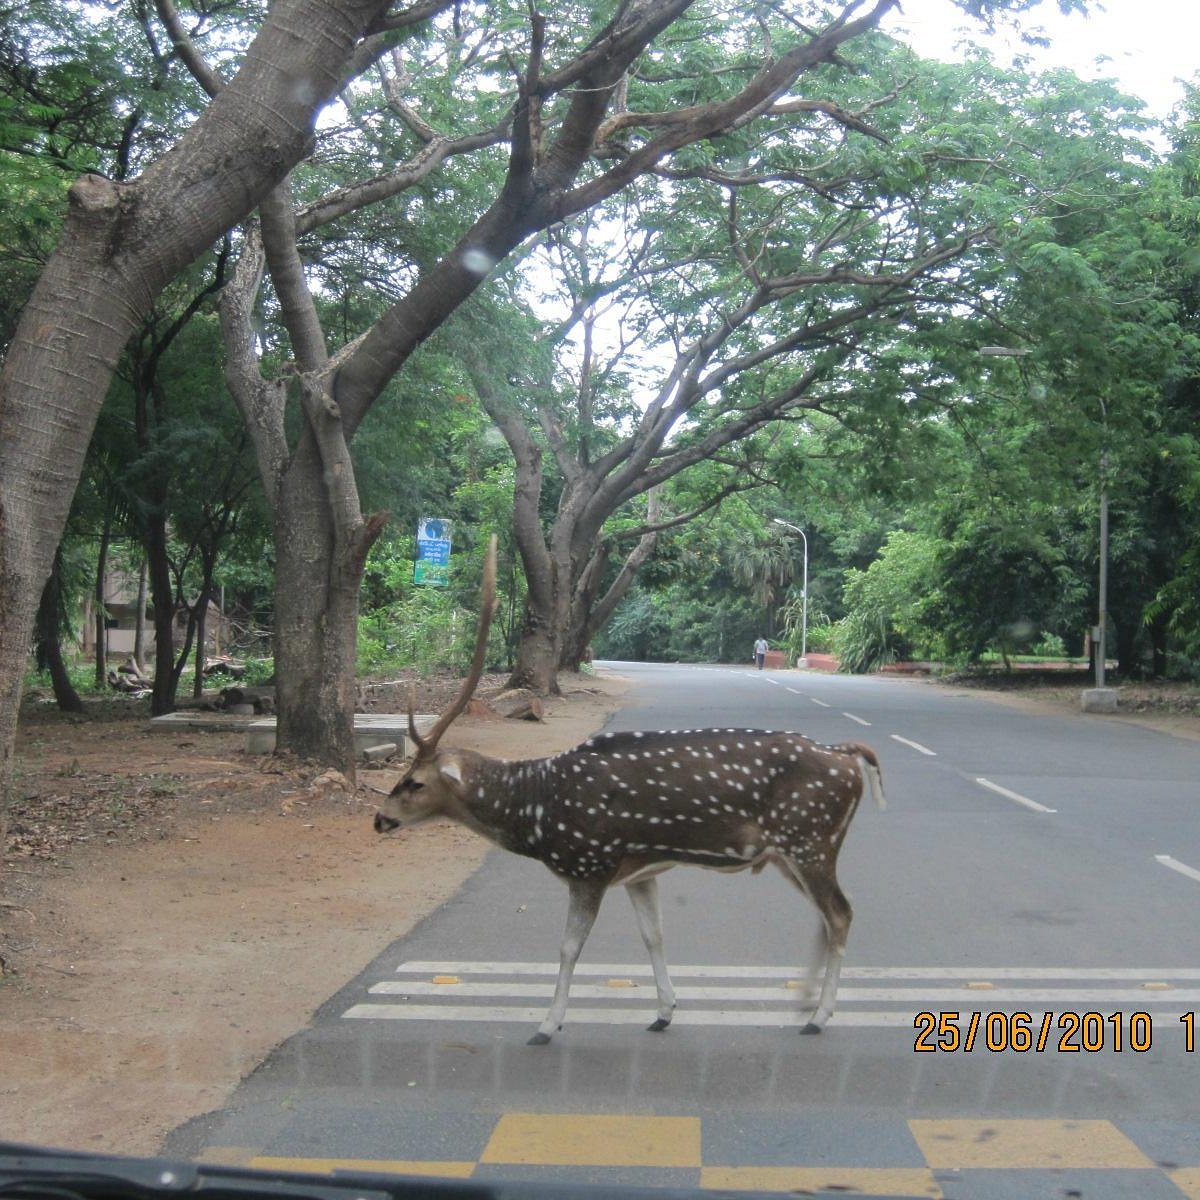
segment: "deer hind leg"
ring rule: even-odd
[[[566,926],[560,950],[560,965],[553,999],[548,1014],[527,1044],[532,1045],[543,1045],[549,1042],[553,1034],[561,1029],[567,1006],[572,975],[584,944],[597,916],[607,885],[590,882],[571,881],[569,885],[569,902]]]
[[[664,954],[661,915],[656,879],[649,878],[638,882],[626,883],[626,889],[634,908],[641,936],[650,957],[656,985],[658,1004],[657,1019],[647,1028],[651,1031],[663,1031],[669,1026],[676,1006],[676,997],[669,976]]]
[[[833,871],[818,872],[811,869],[807,870],[788,858],[784,873],[816,906],[822,918],[824,937],[824,966],[821,987],[816,1009],[808,1022],[800,1031],[804,1034],[815,1034],[821,1032],[834,1010],[840,973],[853,914],[851,905],[841,890]]]

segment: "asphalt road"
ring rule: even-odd
[[[800,1037],[803,1015],[795,986],[816,934],[815,914],[775,872],[729,876],[682,868],[661,878],[667,948],[681,1008],[666,1034],[644,1032],[654,1013],[653,986],[627,899],[611,894],[583,954],[565,1027],[548,1048],[524,1045],[550,999],[566,891],[541,865],[496,851],[456,897],[381,956],[239,1088],[227,1107],[176,1132],[167,1152],[285,1169],[348,1166],[488,1179],[541,1179],[774,1190],[841,1185],[864,1194],[982,1197],[1200,1195],[1200,796],[1200,745],[1098,716],[1043,717],[910,681],[747,669],[606,664],[636,681],[611,729],[727,727],[794,729],[822,742],[868,741],[881,756],[888,809],[862,805],[841,856],[840,878],[856,909],[836,1013],[821,1037]]]

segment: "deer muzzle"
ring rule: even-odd
[[[383,812],[377,811],[374,818],[374,829],[376,833],[385,833],[393,831],[400,826],[401,822],[385,815]]]

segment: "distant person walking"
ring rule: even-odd
[[[754,643],[754,655],[757,666],[760,671],[764,668],[766,654],[769,648],[769,644],[765,638],[761,637]]]

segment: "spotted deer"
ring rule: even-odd
[[[801,1032],[819,1033],[832,1014],[852,911],[836,877],[837,856],[860,801],[869,792],[881,809],[884,803],[879,763],[873,749],[859,743],[823,746],[795,733],[740,729],[602,733],[554,757],[509,763],[462,749],[438,749],[441,736],[467,705],[481,675],[494,598],[494,540],[485,569],[480,623],[472,668],[459,695],[425,736],[418,735],[410,709],[409,730],[417,753],[375,817],[378,833],[440,817],[455,820],[514,853],[538,859],[568,885],[569,907],[556,987],[549,1011],[528,1044],[546,1044],[563,1025],[573,971],[607,890],[619,883],[626,888],[652,965],[659,1007],[649,1030],[665,1030],[677,1003],[664,956],[656,876],[678,864],[690,864],[725,872],[760,871],[770,863],[818,908],[824,926],[824,973],[815,1010]]]

